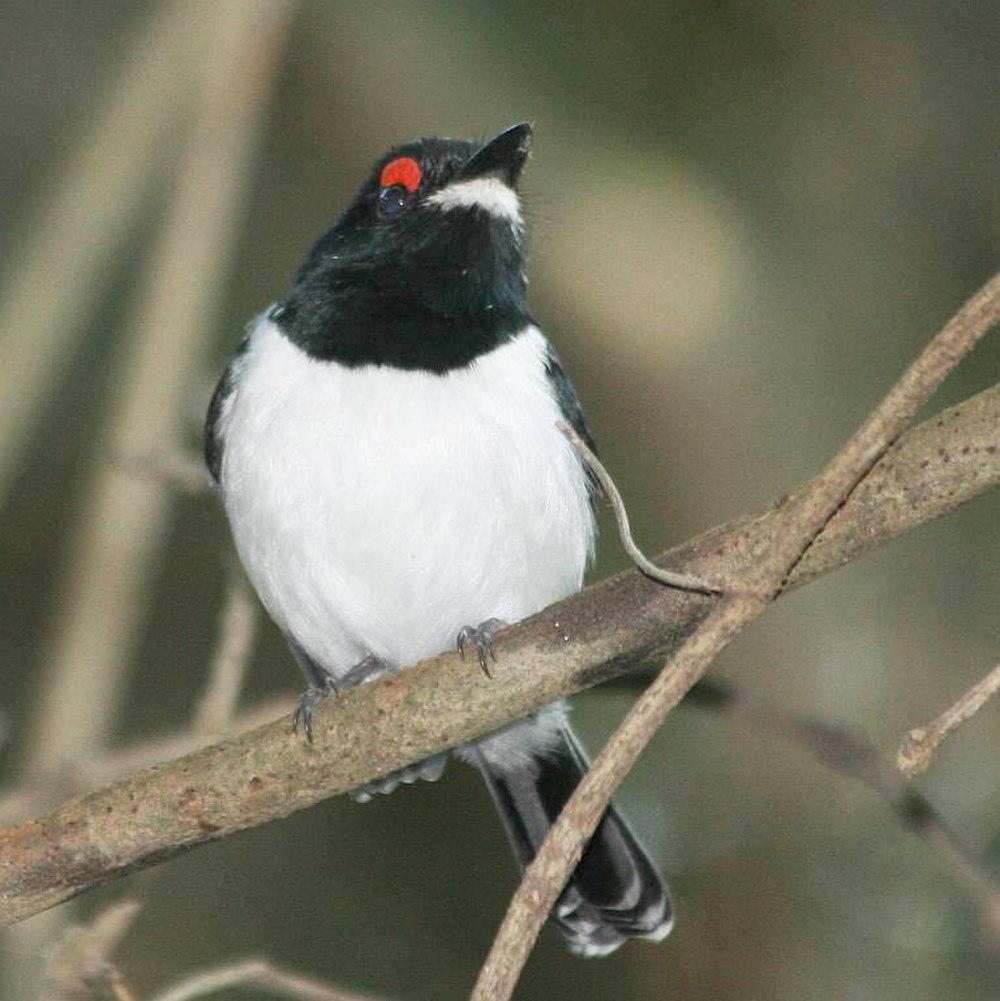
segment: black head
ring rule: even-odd
[[[379,364],[441,372],[466,365],[520,331],[529,321],[525,300],[526,283],[523,272],[523,227],[516,184],[531,147],[531,126],[525,123],[511,127],[485,145],[461,140],[430,138],[396,147],[379,160],[343,216],[311,251],[299,272],[292,290],[271,315],[292,340],[315,357],[350,365]]]

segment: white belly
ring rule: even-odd
[[[372,366],[354,369],[310,359],[266,320],[259,321],[241,363],[220,423],[224,449],[221,483],[235,542],[250,578],[274,620],[326,669],[338,676],[369,652],[398,668],[453,646],[459,628],[493,618],[519,620],[579,588],[593,541],[593,523],[582,466],[554,425],[562,417],[545,375],[545,340],[534,327],[464,369],[441,376]]]

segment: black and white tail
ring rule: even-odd
[[[637,937],[659,941],[669,933],[673,921],[670,897],[664,881],[620,814],[612,804],[601,821],[551,915],[566,938],[571,951],[583,956],[602,956],[614,951],[626,938]],[[568,724],[561,724],[556,745],[514,769],[499,766],[480,753],[476,760],[495,802],[521,867],[530,863],[545,836],[589,765]]]

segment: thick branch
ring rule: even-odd
[[[139,774],[106,789],[67,802],[48,816],[0,832],[0,922],[12,924],[117,875],[170,858],[183,849],[277,819],[447,747],[483,735],[549,702],[625,672],[660,664],[703,620],[716,599],[667,589],[632,570],[595,584],[499,635],[492,680],[452,653],[432,658],[401,675],[347,692],[321,706],[316,713],[316,743],[310,747],[292,736],[285,719]],[[897,441],[826,527],[790,578],[790,587],[805,584],[918,525],[934,519],[1000,483],[1000,385],[928,421]],[[735,579],[757,565],[770,544],[781,515],[778,508],[712,530],[664,555],[658,563],[714,579]]]

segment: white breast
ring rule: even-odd
[[[594,539],[584,470],[554,424],[562,417],[545,374],[546,341],[534,326],[466,368],[442,376],[373,366],[352,369],[310,358],[262,318],[235,373],[235,388],[223,412],[220,429],[224,442],[222,489],[236,544],[250,578],[275,621],[335,676],[369,653],[400,667],[453,646],[459,628],[494,617],[514,622],[579,588]]]

